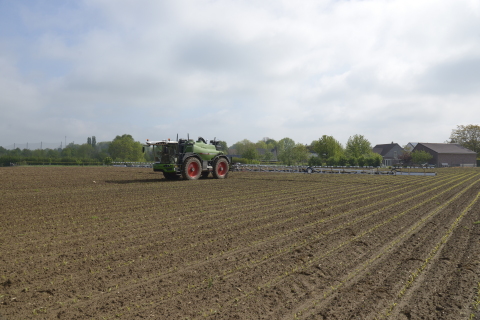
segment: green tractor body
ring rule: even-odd
[[[211,171],[215,178],[222,179],[227,178],[230,167],[230,159],[220,149],[219,141],[211,140],[209,145],[203,138],[199,137],[197,141],[189,139],[182,139],[175,141],[170,140],[152,141],[147,140],[146,147],[153,147],[154,161],[153,167],[154,171],[163,172],[165,178],[169,180],[178,179],[182,177],[189,180],[195,180],[199,178],[206,178]]]

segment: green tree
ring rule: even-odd
[[[255,147],[253,146],[249,146],[249,147],[245,149],[243,153],[241,154],[243,158],[251,160],[257,160],[259,157],[259,155]]]
[[[251,160],[257,160],[259,157],[258,153],[256,149],[255,143],[254,143],[247,139],[237,142],[234,146],[237,151],[241,156],[243,158]]]
[[[480,153],[480,126],[471,124],[472,125],[457,125],[457,129],[453,130],[450,137],[450,143],[457,143],[466,148],[475,152]]]
[[[87,143],[88,145],[92,145],[92,141],[91,137],[88,137],[87,139]]]
[[[287,137],[280,140],[277,145],[277,154],[278,160],[285,164],[286,165],[293,165],[295,161],[295,158],[294,149],[296,145],[294,141],[290,138]]]
[[[111,157],[116,161],[145,161],[144,156],[142,152],[142,145],[140,142],[136,142],[131,135],[125,134],[124,135],[116,137],[108,147],[108,151]]]
[[[431,159],[434,157],[429,153],[423,150],[419,150],[411,153],[412,162],[418,164],[422,164],[426,163]]]
[[[64,158],[69,158],[76,157],[77,152],[77,148],[76,148],[71,144],[70,143],[67,147],[62,150],[61,155]]]
[[[293,155],[294,163],[297,164],[303,164],[307,163],[309,155],[309,151],[307,147],[304,144],[298,143],[294,146],[293,150]]]
[[[348,162],[348,158],[344,155],[343,154],[338,157],[338,162],[337,162],[339,166],[346,166]]]
[[[330,156],[332,157],[328,157],[325,161],[328,167],[329,166],[335,166],[337,165],[339,161],[338,157]]]
[[[37,150],[33,150],[31,156],[35,158],[40,159],[45,157],[46,151],[42,149],[35,149]]]
[[[60,153],[56,150],[51,149],[47,149],[46,152],[46,157],[50,159],[56,159],[60,157]]]
[[[278,142],[272,139],[268,141],[267,144],[267,148],[270,150],[276,150],[276,149]]]
[[[274,154],[270,151],[266,151],[264,155],[263,156],[263,160],[266,161],[270,161],[274,159]]]
[[[362,167],[366,165],[366,159],[363,155],[357,158],[357,162],[360,167]]]
[[[266,143],[268,149],[274,149],[276,147],[278,142],[277,141],[273,139],[268,137],[264,137],[262,140]]]
[[[90,159],[94,157],[95,149],[91,146],[93,145],[86,143],[88,144],[82,144],[77,150],[76,157],[82,159]]]
[[[367,166],[375,167],[379,167],[382,164],[383,158],[380,154],[374,153],[370,153],[369,155],[364,158],[365,163],[363,163]]]
[[[311,166],[322,166],[323,164],[323,162],[321,158],[317,156],[313,156],[308,159],[308,165]]]
[[[372,148],[370,142],[362,135],[354,135],[349,138],[346,145],[345,151],[348,156],[357,158],[363,155],[367,155],[371,153],[372,152]]]
[[[373,164],[376,168],[377,167],[381,166],[383,161],[383,157],[379,154],[375,153],[372,152],[370,156],[374,159]]]
[[[31,157],[33,153],[33,151],[29,149],[23,149],[21,154],[23,155],[21,156],[27,157]]]
[[[92,136],[91,143],[92,147],[94,147],[95,149],[96,145],[96,137],[94,136]]]
[[[353,156],[348,156],[348,158],[347,165],[352,166],[357,166],[358,164],[358,158],[357,158]]]
[[[219,146],[220,144],[221,151],[225,152],[226,154],[228,151],[228,146],[226,142],[224,141],[218,141]]]
[[[268,148],[267,143],[265,141],[261,140],[259,141],[255,144],[255,145],[257,149],[263,149],[267,150]]]
[[[266,151],[265,152],[261,158],[261,160],[265,161],[269,161],[273,160],[275,156],[274,155],[272,151],[276,148],[277,144],[278,143],[274,140],[267,137],[265,137],[261,140],[260,140],[255,144],[257,149],[263,149]]]
[[[16,157],[22,156],[21,155],[21,149],[17,147],[17,148],[10,151],[10,155]]]
[[[324,162],[329,158],[334,157],[338,157],[344,153],[343,148],[341,144],[335,139],[331,136],[323,135],[321,138],[312,142],[311,147],[314,151]]]

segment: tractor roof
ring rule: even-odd
[[[178,144],[178,141],[169,140],[151,141],[147,140],[146,144],[147,146],[156,145],[169,145]]]

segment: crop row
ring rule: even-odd
[[[196,230],[193,235],[197,235],[217,232],[219,228],[230,228],[234,225],[238,225],[242,222],[236,222],[231,225],[224,224],[230,220],[237,220],[242,217],[246,216],[244,212],[251,213],[252,208],[252,204],[244,201],[243,206],[235,206],[237,214],[232,217],[223,207],[218,209],[211,210],[201,219],[205,222],[197,223],[193,226],[188,225],[186,221],[195,219],[198,220],[198,213],[182,215],[181,222],[179,226],[166,229],[160,229],[153,227],[152,235],[158,237],[167,232],[172,233],[181,230],[189,230],[193,227]],[[369,195],[378,193],[378,188],[373,188],[367,191],[348,193],[343,200],[336,195],[326,194],[319,196],[314,199],[318,202],[311,205],[302,207],[303,210],[314,210],[320,206],[325,210],[350,204],[369,198]],[[87,248],[89,243],[93,246],[98,246],[99,244],[94,241],[99,237],[98,231],[90,237],[87,237],[83,234],[78,234],[67,237],[63,237],[56,241],[58,245],[68,245],[69,241],[68,238],[72,238],[80,249]],[[141,220],[137,229],[129,225],[129,231],[133,234],[121,239],[122,243],[133,242],[140,234],[144,235],[150,233],[149,231],[145,229],[145,224],[149,225],[153,221],[147,221]],[[300,196],[294,195],[288,198],[283,198],[276,202],[278,206],[291,207],[290,212],[297,210],[299,206],[292,202],[292,198],[296,202],[311,198],[313,194],[303,194]],[[261,204],[255,206],[256,212],[262,212],[262,217],[252,219],[249,215],[249,221],[267,219],[272,216],[268,212],[277,210],[277,206],[273,207],[269,204]],[[173,219],[178,221],[179,217],[169,219],[157,219],[154,223],[164,225]],[[42,244],[47,250],[51,250],[55,242],[54,238],[50,243]],[[386,192],[386,194],[395,192],[396,193],[402,189],[411,188],[411,186],[404,186],[404,187]],[[116,242],[110,241],[100,243],[101,246],[114,244]],[[182,236],[177,236],[171,237],[171,241],[177,241],[186,234]],[[75,237],[83,236],[82,242],[87,245],[80,244]],[[340,202],[339,204],[328,207],[326,205],[335,202]],[[38,255],[39,246],[32,248]],[[282,210],[278,215],[282,213],[286,215],[289,211]],[[21,245],[25,247],[25,243],[18,242],[14,245]],[[153,243],[158,246],[166,240]],[[207,228],[211,225],[219,225],[219,227]],[[123,230],[114,230],[120,234]],[[221,217],[216,220],[212,219],[217,216]],[[191,236],[190,231],[187,235]],[[8,253],[8,246],[5,246],[7,250]],[[383,195],[377,195],[378,198]],[[109,228],[110,232],[113,229]],[[130,247],[128,249],[135,249]]]
[[[83,263],[88,259],[93,260],[98,264],[100,258],[109,259],[109,257],[123,255],[121,254],[136,251],[144,248],[147,252],[165,242],[164,240],[145,245],[127,246],[123,249],[110,252],[97,254],[95,257],[91,256],[84,256],[78,259],[64,259],[60,262],[56,262],[56,266],[62,268],[71,268],[71,264],[76,262]],[[245,234],[257,231],[262,228],[270,227],[296,219],[302,218],[308,215],[316,214],[315,205],[305,208],[310,209],[308,213],[291,216],[284,220],[278,220],[272,223],[266,224],[260,224],[252,228],[246,229],[238,234]],[[186,250],[190,250],[201,244],[208,244],[213,241],[224,240],[224,236],[219,238],[206,240],[201,243],[191,242],[183,248],[178,248],[174,251],[169,251],[163,250],[163,252],[155,255],[144,255],[141,259],[154,259],[176,253],[180,253]],[[351,213],[353,210],[350,210],[329,218],[323,218],[308,225],[304,225],[303,228],[313,226]],[[398,193],[399,189],[392,198],[386,198],[378,203],[389,201],[417,191],[408,191],[404,193]],[[249,221],[257,222],[271,218],[277,215],[263,215],[260,217],[251,217]],[[212,229],[219,232],[222,227],[227,234],[231,226],[227,225],[223,225],[225,221],[221,221],[223,226]],[[286,236],[295,231],[299,231],[297,227],[283,232],[282,235]],[[341,204],[323,208],[324,211],[334,208],[342,206]],[[376,202],[373,202],[367,206],[356,208],[359,210],[372,206]],[[192,236],[197,236],[204,231],[193,232]],[[268,240],[278,239],[278,236],[271,236]],[[59,272],[58,268],[53,268],[50,272]],[[233,250],[232,247],[224,252],[229,252]],[[103,244],[114,244],[110,241]],[[111,268],[111,265],[106,265],[105,268]],[[232,225],[241,224],[237,222]],[[252,247],[252,244],[246,246]],[[179,240],[175,238],[172,240]],[[125,264],[121,262],[120,265]]]
[[[390,243],[386,244],[379,253],[359,266],[342,278],[337,285],[331,287],[324,291],[322,296],[312,302],[313,306],[317,305],[321,300],[326,298],[332,294],[342,286],[352,279],[356,277],[363,272],[370,266],[393,250],[400,242],[406,239],[416,232],[419,228],[423,226],[442,210],[449,205],[462,196],[476,184],[478,184],[478,181],[474,181],[447,201],[438,206],[419,219],[416,223],[401,234],[393,239]],[[409,211],[418,207],[439,197],[448,190],[447,190],[410,208],[402,212],[398,215],[394,217],[395,219]],[[415,278],[411,278],[411,281],[407,283],[397,295],[397,298],[400,299],[411,284]],[[296,318],[307,314],[308,307],[294,314]],[[461,218],[469,208],[478,200],[478,195],[464,210],[460,216]],[[385,317],[390,314],[397,302],[393,302],[389,309],[385,314]],[[423,270],[431,257],[431,256],[425,260],[427,262],[418,269]],[[431,252],[436,252],[440,245],[437,245]],[[446,236],[443,236],[441,244],[446,240]],[[452,226],[446,234],[451,234]],[[455,221],[454,226],[458,223],[459,217]],[[383,318],[381,315],[379,319]],[[376,225],[372,229],[377,227]]]
[[[85,310],[94,305],[109,305],[101,310],[91,311],[97,317],[133,316],[154,310],[168,314],[181,307],[187,317],[234,314],[254,305],[275,291],[297,286],[296,282],[315,272],[318,264],[331,265],[337,260],[338,267],[331,270],[333,277],[322,280],[321,291],[309,297],[307,288],[298,288],[284,304],[291,306],[291,316],[308,317],[343,287],[363,276],[374,265],[387,258],[395,248],[474,187],[479,176],[466,172],[455,175],[443,175],[432,178],[352,176],[346,177],[323,177],[303,176],[305,180],[290,179],[286,174],[273,175],[275,182],[250,174],[251,180],[233,177],[224,181],[210,180],[206,190],[204,181],[149,184],[152,189],[168,192],[167,185],[180,194],[170,195],[164,207],[159,194],[144,202],[136,190],[131,198],[127,195],[139,185],[135,180],[124,185],[102,184],[96,195],[105,201],[98,207],[79,206],[78,212],[67,206],[68,212],[48,214],[48,204],[38,204],[33,210],[45,216],[35,220],[30,229],[41,228],[60,218],[56,227],[38,232],[23,227],[30,239],[16,238],[18,246],[9,240],[4,243],[8,256],[17,258],[6,262],[1,278],[6,290],[1,295],[9,300],[20,297],[32,301],[30,313],[51,316],[59,309]],[[205,193],[209,188],[222,190],[221,197],[198,197],[199,191]],[[81,199],[91,199],[92,193],[79,190],[73,203],[81,203]],[[47,295],[53,293],[49,299],[35,301],[39,296]],[[112,197],[120,187],[121,198]],[[193,201],[177,203],[185,196]],[[348,253],[355,258],[345,263]],[[360,250],[357,243],[368,244]],[[122,306],[113,301],[122,301]]]
[[[230,303],[235,303],[244,298],[251,298],[263,288],[271,287],[278,283],[282,280],[292,275],[319,263],[323,259],[342,248],[348,244],[356,241],[395,220],[403,216],[407,213],[422,206],[423,205],[436,199],[447,192],[462,184],[463,184],[463,181],[459,183],[413,206],[375,225],[369,229],[339,244],[321,255],[313,257],[307,261],[294,265],[290,270],[286,270],[283,274],[280,274],[266,282],[249,291],[230,300]],[[333,291],[338,289],[342,284],[330,287],[328,291],[324,292],[324,297],[328,296]],[[478,181],[474,181],[471,185],[467,187],[464,191],[474,185]],[[438,207],[440,209],[444,207],[444,203]],[[423,196],[423,194],[419,194],[418,197]]]
[[[330,190],[320,189],[316,190],[308,186],[301,186],[295,190],[281,188],[274,190],[243,190],[239,192],[231,192],[231,196],[221,199],[210,197],[195,201],[182,201],[175,197],[171,197],[160,200],[158,196],[148,197],[137,202],[136,198],[130,198],[131,190],[128,190],[130,204],[116,201],[117,198],[108,196],[109,190],[104,190],[104,195],[92,192],[84,195],[86,199],[78,199],[70,203],[61,198],[54,201],[62,204],[57,206],[47,201],[43,206],[39,205],[35,208],[32,204],[27,207],[14,205],[15,215],[4,223],[7,230],[16,230],[20,228],[28,228],[27,232],[12,234],[12,237],[31,238],[30,242],[35,242],[41,232],[60,229],[81,229],[86,226],[96,229],[100,226],[109,230],[113,226],[118,226],[118,221],[123,222],[123,228],[131,229],[136,225],[141,226],[150,225],[150,222],[161,223],[178,220],[178,214],[182,215],[182,225],[185,225],[186,219],[194,220],[205,213],[205,208],[209,208],[207,212],[224,211],[224,207],[234,203],[237,207],[241,202],[244,207],[252,207],[251,198],[263,198],[265,202],[264,206],[269,206],[273,203],[281,205],[293,199],[301,201],[318,193],[323,193],[333,195],[338,194],[342,186],[335,187]],[[59,234],[53,238],[61,238],[61,241],[65,241],[69,235]],[[80,236],[85,237],[87,232],[80,234],[72,233],[69,237],[74,238]],[[349,186],[342,192],[349,192],[354,190],[357,186]],[[97,196],[103,199],[111,199],[107,202],[94,201]],[[17,245],[27,246],[28,242],[15,241]],[[138,220],[138,216],[144,212],[150,214]],[[72,208],[83,215],[71,214]],[[22,197],[19,201],[29,201]],[[159,219],[159,214],[166,217]],[[377,186],[373,189],[382,188]],[[145,198],[144,192],[141,197]],[[160,210],[151,210],[156,208]]]
[[[461,220],[469,210],[478,200],[480,196],[479,192],[474,199],[465,207],[447,230],[441,239],[432,249],[427,256],[422,264],[418,269],[411,273],[408,279],[405,280],[405,284],[402,288],[397,294],[395,300],[384,314],[384,317],[387,317],[390,315],[400,299],[404,296],[408,289],[411,288],[418,276],[423,273],[429,264],[431,260],[435,257],[437,253],[441,248],[448,240],[450,236]],[[382,316],[379,319],[383,318]]]
[[[174,292],[170,292],[160,296],[160,299],[165,299],[170,298],[174,296],[182,295],[189,291],[188,289],[194,290],[199,288],[202,286],[198,285],[188,284],[186,290],[182,289],[179,289]],[[205,278],[203,281],[204,283],[208,283],[209,279],[214,279],[221,277],[224,281],[228,278],[220,275],[216,277]],[[433,200],[439,197],[439,195],[437,195],[427,200],[422,203],[422,204]],[[456,187],[462,183],[455,185],[450,188],[446,191],[439,193],[441,195],[450,190]],[[387,223],[388,221],[382,224],[378,225],[374,228],[367,232],[371,232],[382,225]],[[233,298],[234,303],[235,302],[241,299],[241,296]],[[253,260],[252,263],[245,266],[251,268],[255,263]],[[294,267],[291,272],[298,272],[299,268]],[[252,292],[248,292],[243,295],[247,296],[254,293],[253,290]],[[286,271],[285,276],[290,275],[290,271]],[[352,241],[358,239],[360,236],[358,236],[351,240]],[[279,280],[284,277],[284,275],[281,275],[280,278],[274,280]],[[268,282],[265,286],[268,286],[272,284],[271,280],[269,284]],[[395,217],[397,218],[407,212],[402,212],[404,213]],[[346,244],[347,243],[343,243],[340,247]],[[367,233],[361,234],[361,236],[365,235]],[[239,271],[237,267],[235,271]],[[419,197],[424,195],[420,194]],[[290,251],[289,249],[284,251]],[[334,249],[338,249],[338,247]],[[334,251],[328,252],[330,253]],[[314,261],[316,260],[311,260]]]

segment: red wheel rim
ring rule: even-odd
[[[191,162],[188,166],[188,175],[193,178],[197,176],[199,172],[199,167],[198,163],[194,162]]]
[[[219,164],[218,162],[217,169],[217,174],[220,176],[222,176],[226,174],[227,168],[227,164],[224,162],[220,162]]]

